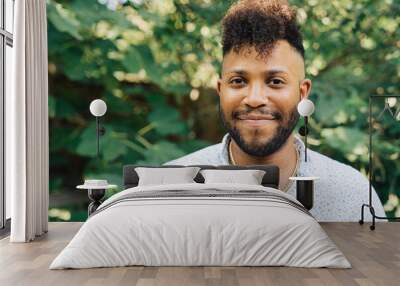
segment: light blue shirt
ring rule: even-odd
[[[297,136],[295,136],[295,142],[296,146],[300,152],[300,162],[297,176],[316,176],[320,178],[314,182],[314,205],[310,212],[319,221],[359,221],[361,213],[361,205],[368,202],[369,180],[356,169],[312,150],[307,148],[307,162],[304,161],[304,150],[305,146],[302,140]],[[164,165],[192,165],[196,164],[215,165],[229,165],[228,143],[231,138],[228,132],[224,136],[221,143],[209,146],[174,160],[164,163]],[[373,188],[372,197],[372,202],[377,216],[386,216],[381,202],[375,190]],[[296,197],[296,184],[291,182],[287,193]],[[371,221],[372,217],[368,208],[365,208],[365,212],[364,221]]]

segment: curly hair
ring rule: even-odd
[[[278,40],[286,40],[291,46],[295,48],[304,59],[304,49],[300,29],[296,22],[296,12],[288,5],[286,0],[242,0],[231,6],[227,13],[222,20],[222,44],[224,56],[233,49],[237,54],[243,47],[254,47],[257,53],[261,56],[267,57]]]

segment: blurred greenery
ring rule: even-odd
[[[206,0],[139,0],[123,1],[112,10],[94,0],[47,0],[48,25],[50,146],[50,184],[51,194],[63,192],[73,195],[75,187],[86,178],[101,178],[122,186],[122,165],[135,163],[160,164],[203,147],[219,142],[224,131],[218,117],[218,99],[215,89],[222,56],[221,46],[220,22],[231,1]],[[313,83],[311,98],[318,108],[311,121],[310,148],[353,166],[366,174],[368,167],[368,139],[367,132],[368,96],[372,94],[399,94],[400,60],[400,2],[392,0],[294,0],[289,2],[298,8],[298,17],[304,36],[307,72]],[[400,124],[387,116],[374,125],[374,146],[379,156],[374,157],[375,172],[374,185],[389,215],[400,214],[398,179],[400,175],[399,144]],[[109,108],[102,120],[107,132],[101,139],[101,159],[96,159],[95,120],[89,111],[89,103],[97,97],[105,100]],[[86,220],[86,201],[81,206],[69,205],[50,209],[49,220]],[[374,112],[378,114],[384,105],[383,100],[374,104]]]

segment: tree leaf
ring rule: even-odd
[[[155,125],[155,129],[158,133],[162,135],[177,134],[185,134],[187,131],[187,127],[186,123],[181,120],[179,112],[177,110],[170,107],[161,107],[163,108],[158,108],[150,113],[148,117],[149,122],[151,122]]]
[[[182,156],[186,154],[181,150],[174,144],[170,142],[166,141],[161,141],[156,144],[155,144],[150,148],[143,154],[145,158],[144,160],[140,160],[136,163],[139,164],[161,164],[163,163]]]
[[[74,13],[70,10],[66,9],[60,4],[50,0],[47,5],[47,16],[49,20],[59,31],[64,32],[68,34],[74,38],[78,40],[82,40],[84,38],[80,35],[79,30],[80,26],[79,22],[75,17]]]

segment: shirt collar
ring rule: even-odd
[[[221,144],[221,149],[219,155],[220,155],[220,159],[223,165],[228,165],[230,164],[229,159],[229,151],[228,151],[230,139],[231,138],[228,132],[223,136]]]

